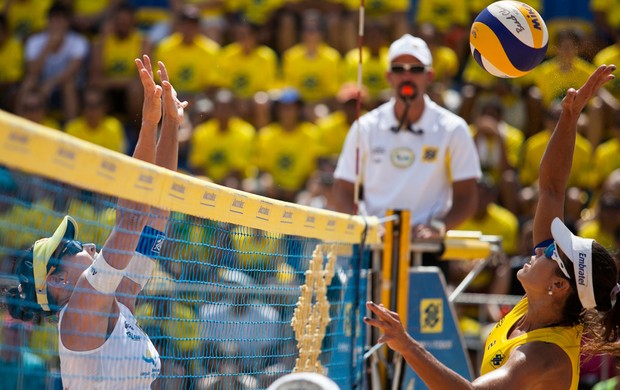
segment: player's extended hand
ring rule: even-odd
[[[593,72],[583,86],[577,90],[570,88],[562,101],[562,108],[564,112],[574,115],[579,115],[587,103],[596,93],[601,86],[615,77],[612,73],[616,69],[616,65],[601,65]]]
[[[182,102],[178,100],[176,91],[169,81],[169,76],[166,68],[163,62],[159,61],[158,64],[159,66],[158,75],[161,81],[162,79],[163,97],[163,102],[164,118],[168,117],[171,119],[175,119],[179,124],[183,121],[184,111],[188,104],[187,100]]]
[[[374,302],[370,301],[366,303],[367,308],[374,314],[376,318],[364,317],[364,321],[368,324],[381,330],[383,334],[378,340],[379,343],[385,343],[392,349],[402,354],[411,344],[412,340],[408,333],[405,330],[400,319],[399,314],[387,309],[382,304],[376,305]]]
[[[158,124],[161,118],[161,113],[162,105],[161,101],[162,91],[162,87],[156,84],[154,80],[150,58],[146,55],[143,55],[143,59],[135,59],[136,66],[137,66],[144,93],[144,99],[142,117],[142,121],[152,124]]]

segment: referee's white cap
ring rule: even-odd
[[[426,42],[422,39],[409,34],[405,34],[400,38],[392,43],[389,48],[388,55],[389,64],[397,57],[405,55],[410,55],[418,59],[423,64],[428,67],[432,66],[432,54]]]

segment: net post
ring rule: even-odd
[[[410,241],[411,233],[410,224],[411,212],[407,210],[400,211],[399,228],[398,268],[396,288],[395,289],[398,293],[395,307],[401,318],[405,329],[407,325],[409,298],[409,285],[408,281],[409,277],[410,259]]]
[[[384,224],[385,231],[383,245],[382,263],[381,286],[381,303],[390,309],[392,303],[391,294],[393,288],[392,277],[392,264],[393,260],[392,256],[394,245],[393,233],[394,231],[394,221],[391,219]],[[385,216],[390,216],[394,215],[394,210],[388,210]]]

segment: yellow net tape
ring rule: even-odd
[[[88,190],[119,197],[195,216],[279,233],[319,239],[326,242],[359,243],[366,224],[368,229],[366,241],[369,245],[380,243],[377,219],[354,216],[287,203],[231,189],[158,167],[80,140],[59,131],[50,129],[0,110],[0,164],[34,174],[50,178]]]

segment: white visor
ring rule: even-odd
[[[592,249],[593,239],[587,239],[574,235],[563,223],[559,218],[555,218],[552,222],[551,227],[551,232],[554,240],[559,247],[571,261],[573,264],[576,285],[579,298],[582,305],[585,309],[594,309],[596,305],[592,275]]]

